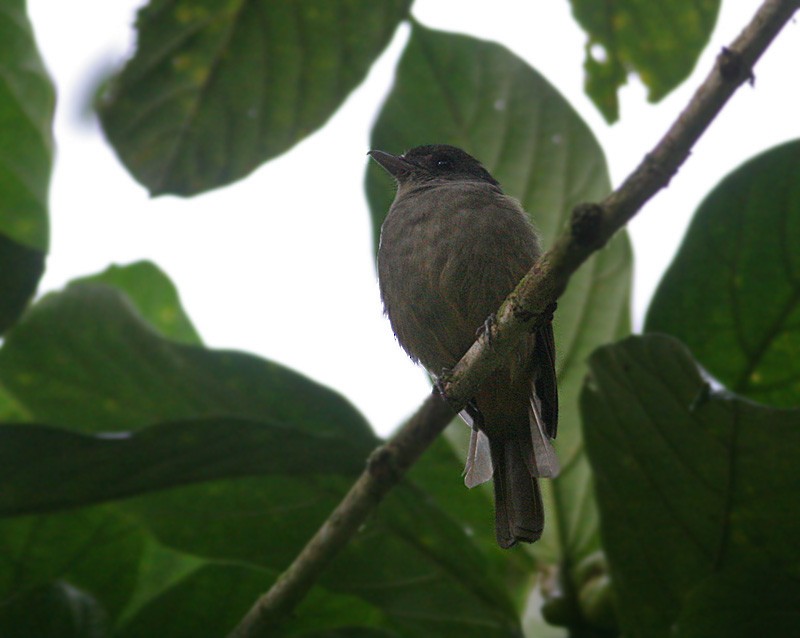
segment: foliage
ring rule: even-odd
[[[55,99],[54,91],[44,68],[25,14],[24,0],[5,0],[0,7],[0,77],[0,190],[0,335],[12,324],[34,292],[44,269],[44,260],[48,244],[47,200],[50,170],[53,159],[53,143],[50,130],[53,116]]]
[[[800,347],[800,251],[800,184],[796,178],[800,169],[800,141],[793,141],[760,155],[733,172],[710,194],[697,211],[685,242],[652,303],[647,320],[646,329],[674,334],[687,344],[704,367],[727,387],[745,397],[778,406],[794,406],[800,393],[800,361],[796,355]]]
[[[545,487],[549,522],[542,542],[505,553],[493,545],[489,500],[464,489],[459,477],[463,427],[437,442],[376,512],[276,636],[716,636],[786,634],[797,625],[798,576],[795,455],[798,422],[798,256],[800,209],[796,178],[800,146],[794,141],[755,158],[716,186],[700,210],[647,315],[647,336],[621,339],[629,333],[630,246],[623,233],[582,266],[560,301],[555,323],[563,414],[558,445],[564,473]],[[44,265],[54,92],[38,54],[22,0],[0,0],[0,372],[0,635],[51,637],[220,636],[229,631],[286,567],[342,497],[380,440],[348,400],[290,369],[245,353],[205,348],[170,281],[154,264],[140,262],[86,277],[29,305]],[[396,150],[428,142],[454,143],[475,154],[532,215],[549,244],[577,203],[600,200],[610,188],[603,150],[567,101],[537,72],[501,45],[427,28],[409,16],[410,2],[153,0],[138,14],[138,52],[112,82],[99,111],[107,138],[135,178],[155,193],[197,194],[233,182],[321,127],[363,78],[402,20],[412,31],[372,133],[373,147]],[[575,17],[609,56],[607,69],[589,66],[588,89],[608,118],[615,113],[615,91],[629,68],[636,68],[657,100],[685,77],[709,36],[719,3],[675,3],[658,20],[636,0],[603,3],[603,15],[574,0]],[[391,198],[391,182],[370,166],[365,184],[376,235]]]
[[[611,123],[619,118],[618,88],[626,82],[628,74],[634,70],[649,90],[649,99],[655,102],[665,96],[689,75],[700,53],[707,43],[719,10],[720,0],[675,0],[657,5],[639,0],[571,0],[573,15],[589,35],[586,45],[586,91],[606,119]]]

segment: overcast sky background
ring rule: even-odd
[[[248,351],[282,363],[342,392],[362,411],[381,434],[389,432],[420,403],[429,390],[426,374],[410,363],[396,343],[381,310],[375,274],[369,217],[363,187],[370,128],[390,87],[395,66],[409,33],[404,25],[366,79],[325,126],[283,156],[268,163],[240,183],[188,200],[168,196],[151,200],[117,160],[86,108],[97,75],[121,62],[134,46],[133,22],[140,0],[27,0],[38,44],[59,92],[55,128],[57,159],[51,189],[51,251],[40,293],[60,288],[70,279],[105,269],[110,264],[150,259],[160,266],[178,287],[183,304],[208,346]],[[413,14],[429,27],[468,34],[502,43],[543,74],[567,98],[594,131],[606,153],[614,186],[618,185],[662,135],[710,69],[717,52],[737,35],[761,2],[724,0],[716,31],[690,79],[658,105],[647,104],[643,86],[633,78],[621,93],[621,121],[609,128],[583,93],[583,33],[572,19],[567,1],[527,2],[506,0],[445,2],[415,0]],[[634,323],[638,326],[652,294],[676,250],[694,209],[721,177],[758,152],[800,135],[800,92],[797,88],[797,62],[800,58],[800,26],[791,22],[757,66],[755,89],[743,86],[693,151],[693,155],[666,191],[661,193],[629,224],[635,252]]]

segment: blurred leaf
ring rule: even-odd
[[[183,310],[175,286],[158,267],[150,262],[142,261],[123,266],[112,265],[101,273],[73,281],[71,285],[78,283],[103,283],[114,286],[124,292],[129,300],[133,302],[141,315],[164,336],[183,343],[200,345],[200,338],[191,321]],[[30,414],[0,385],[0,422],[10,423],[29,420]],[[3,283],[5,276],[17,278],[20,274],[20,260],[12,257],[11,262],[18,262],[5,268],[0,263],[0,290],[8,290],[8,286]],[[0,299],[0,309],[6,301],[11,301],[9,306],[19,308],[20,304],[14,302],[10,291]],[[4,241],[0,235],[0,262],[2,262]],[[38,281],[38,275],[30,282],[33,289]],[[43,269],[43,256],[39,255],[37,258]],[[19,301],[27,302],[27,296]],[[0,317],[4,316],[1,309]]]
[[[506,636],[518,634],[518,617],[504,587],[488,567],[480,548],[474,545],[456,522],[451,520],[428,495],[408,484],[396,488],[346,549],[325,571],[319,585],[334,593],[356,597],[364,603],[382,611],[388,625],[402,631],[400,635],[436,635],[458,630],[464,636]],[[283,571],[347,491],[353,479],[328,475],[312,476],[316,468],[308,464],[307,477],[293,479],[288,476],[255,477],[187,486],[126,501],[123,508],[146,525],[160,542],[176,550],[210,560],[253,565]]]
[[[207,564],[192,572],[138,610],[114,635],[120,638],[134,638],[148,636],[167,636],[174,638],[218,637],[227,635],[274,578],[263,571],[240,565],[221,565]]]
[[[372,566],[360,573],[349,570],[354,563],[353,553],[347,552],[324,580],[330,588],[335,584],[352,593],[359,593],[396,616],[408,635],[424,635],[438,624],[442,633],[466,636],[512,636],[520,634],[519,617],[500,572],[489,562],[485,553],[465,531],[461,522],[454,518],[447,508],[413,483],[405,482],[391,492],[377,512],[374,535],[366,534],[360,552],[367,550],[384,563],[379,570]],[[423,575],[426,586],[421,588],[416,580]]]
[[[55,582],[31,590],[7,603],[0,606],[0,634],[5,638],[102,638],[107,636],[103,611],[92,597],[70,585],[62,582]]]
[[[400,62],[394,86],[372,132],[371,147],[397,153],[420,144],[451,143],[480,158],[509,194],[519,198],[542,232],[545,245],[551,242],[577,203],[599,199],[610,190],[604,156],[593,135],[561,95],[536,72],[502,46],[463,36],[433,31],[415,24],[407,48]],[[555,320],[561,411],[558,446],[563,468],[560,478],[553,482],[544,539],[531,548],[536,556],[550,562],[565,562],[572,567],[599,548],[598,523],[588,466],[584,457],[577,412],[577,395],[586,370],[585,359],[594,348],[628,332],[631,255],[627,237],[622,233],[577,272],[560,302]],[[367,169],[366,186],[376,240],[395,191],[390,178],[372,162]],[[464,524],[492,529],[491,509],[476,491],[467,497],[477,499],[487,512],[482,523],[471,516]],[[433,480],[424,484],[434,494],[442,488]],[[448,498],[441,500],[443,508],[449,508]],[[545,493],[551,488],[545,480]]]
[[[99,115],[107,136],[131,174],[154,194],[191,195],[236,181],[321,127],[365,76],[371,64],[388,43],[400,21],[406,17],[410,0],[395,0],[377,3],[363,0],[273,2],[269,0],[233,0],[223,3],[213,0],[154,0],[139,12],[137,23],[139,35],[138,50],[113,84]]]
[[[0,233],[0,334],[2,334],[16,322],[26,307],[30,298],[34,295],[39,281],[44,271],[45,254],[39,250],[30,248],[11,239]]]
[[[526,551],[509,552],[498,547],[495,540],[492,504],[493,494],[491,484],[486,484],[471,490],[465,487],[463,473],[470,429],[461,419],[457,418],[445,431],[445,435],[436,440],[409,472],[409,477],[417,484],[423,486],[428,494],[434,497],[442,509],[462,526],[473,540],[481,546],[491,564],[483,570],[491,570],[504,580],[513,593],[517,590],[516,586],[529,581],[530,573],[534,570],[535,562]],[[524,597],[519,597],[516,601],[521,608]],[[509,563],[513,564],[514,569],[508,569]]]
[[[276,638],[294,636],[307,636],[352,638],[387,638],[398,634],[389,628],[391,624],[381,610],[367,603],[363,599],[347,595],[335,594],[320,587],[315,587],[298,607],[295,614],[273,632]]]
[[[89,504],[183,484],[237,476],[268,474],[289,476],[308,472],[359,475],[369,448],[331,432],[318,432],[267,420],[255,422],[229,418],[210,418],[160,424],[119,436],[89,436],[42,425],[0,425],[0,481],[5,486],[0,498],[0,516],[24,514]],[[302,457],[304,465],[296,463]]]
[[[81,432],[124,431],[159,422],[223,415],[258,421],[268,420],[296,425],[310,431],[347,433],[353,443],[369,451],[376,440],[368,424],[352,405],[335,392],[277,364],[244,353],[211,350],[164,340],[133,310],[131,302],[118,291],[105,285],[81,284],[42,299],[10,333],[0,353],[0,381],[40,422],[64,425]]]
[[[187,344],[199,345],[201,340],[194,326],[182,307],[176,287],[163,271],[150,261],[140,261],[123,266],[111,265],[104,272],[74,280],[71,284],[92,283],[108,284],[122,290],[135,305],[140,314],[159,330],[162,335],[172,340]]]
[[[586,72],[586,92],[609,123],[619,118],[618,88],[626,82],[629,73],[635,72],[647,88],[649,101],[657,102],[688,77],[710,38],[719,10],[720,0],[677,0],[655,3],[638,0],[571,0],[574,17],[588,34],[584,67]]]
[[[140,612],[142,608],[152,603],[167,591],[205,566],[207,562],[197,557],[175,551],[159,543],[144,527],[140,525],[138,537],[141,541],[141,549],[137,553],[137,562],[130,570],[135,573],[135,587],[131,592],[121,613],[115,616],[115,626],[122,626]],[[108,565],[106,569],[113,569],[113,565]]]
[[[47,201],[53,154],[52,124],[55,101],[55,92],[38,52],[23,0],[5,0],[0,8],[0,72],[0,189],[0,234],[22,246],[40,253],[46,253],[48,242]]]
[[[0,334],[6,331],[17,319],[34,293],[44,269],[44,259],[48,244],[48,190],[53,158],[53,143],[51,131],[55,100],[54,89],[38,53],[23,0],[8,0],[0,6],[0,139]]]
[[[403,630],[402,635],[434,635],[444,627],[469,637],[518,635],[516,614],[504,588],[488,570],[481,553],[423,492],[406,485],[396,490],[343,555],[336,560],[324,576],[322,583],[330,592],[354,597],[363,605],[379,610],[386,626]],[[127,520],[138,520],[160,544],[201,561],[218,561],[283,570],[344,494],[351,480],[315,474],[322,470],[311,463],[297,464],[308,475],[295,479],[279,476],[210,482],[151,494],[117,504]],[[145,588],[141,574],[150,570],[140,545],[125,549],[118,542],[125,538],[136,539],[92,511],[13,519],[0,523],[0,544],[17,587],[22,572],[29,586],[49,577],[71,576],[79,556],[84,571],[83,586],[111,574],[121,582],[101,589],[111,604],[123,593],[133,599],[132,583],[145,590],[121,622],[135,621],[143,608],[148,615],[164,608],[162,598],[194,576],[194,571],[169,564],[165,574],[148,577]],[[301,618],[305,625],[321,615],[309,600]],[[361,622],[357,614],[335,622]],[[268,587],[270,578],[261,575],[261,592]],[[122,566],[118,562],[128,556],[135,563]],[[25,570],[10,569],[18,560]],[[31,554],[40,557],[39,566],[31,561]],[[19,529],[24,521],[29,529]]]
[[[9,422],[23,422],[29,420],[29,414],[14,398],[11,394],[6,391],[0,383],[0,423]]]
[[[137,612],[115,636],[121,638],[162,635],[177,638],[219,637],[227,635],[238,623],[253,603],[271,583],[277,574],[242,565],[220,564],[207,564],[173,585],[168,591]],[[300,605],[290,619],[279,628],[272,629],[269,635],[275,638],[294,636],[332,635],[336,629],[379,627],[386,624],[381,612],[358,598],[333,594],[317,586]],[[372,634],[354,634],[368,636],[387,636],[385,631]]]
[[[792,636],[800,625],[800,592],[795,579],[770,571],[761,571],[757,565],[752,568],[714,574],[691,591],[676,625],[677,634],[682,638],[746,638],[766,634],[774,636]]]
[[[727,394],[712,392],[687,350],[679,342],[664,336],[635,337],[597,351],[590,360],[591,374],[582,396],[587,449],[595,475],[598,502],[601,509],[604,544],[611,566],[623,633],[633,636],[706,636],[693,623],[710,624],[700,610],[722,612],[730,632],[713,635],[750,636],[734,623],[744,609],[761,617],[760,634],[777,635],[769,623],[780,615],[797,617],[797,604],[778,607],[800,596],[800,552],[796,540],[800,534],[800,519],[796,514],[796,498],[800,485],[796,451],[800,448],[800,411],[766,408]],[[784,589],[768,610],[753,603],[764,598],[752,589],[764,575]],[[732,581],[750,583],[732,596]],[[708,586],[715,581],[723,590]],[[721,590],[731,597],[721,600]]]
[[[159,546],[143,527],[128,514],[121,515],[112,505],[49,515],[0,519],[0,547],[2,551],[0,565],[0,596],[18,619],[35,623],[36,609],[20,603],[40,589],[59,583],[91,593],[102,606],[104,620],[109,627],[118,626],[123,615],[130,616],[204,565],[204,561]]]
[[[2,580],[0,616],[1,635],[25,637],[106,636],[110,627],[114,636],[189,635],[197,638],[222,636],[240,619],[260,594],[273,582],[278,573],[249,565],[224,565],[179,553],[159,544],[141,525],[131,523],[130,513],[120,516],[112,505],[45,516],[0,519],[0,576]],[[280,635],[309,635],[339,627],[378,627],[387,624],[381,612],[359,598],[333,593],[316,586]],[[88,596],[89,589],[94,592],[102,606]],[[151,631],[159,623],[170,631]],[[255,533],[253,541],[265,542],[263,536]]]
[[[725,178],[710,194],[697,211],[678,254],[663,279],[655,295],[647,316],[646,330],[670,333],[683,340],[706,369],[731,390],[755,400],[779,406],[800,406],[800,225],[800,141],[793,141],[766,152],[749,161]]]
[[[10,606],[18,597],[24,601],[29,592],[56,582],[63,582],[86,592],[97,600],[111,624],[122,610],[137,587],[137,570],[146,542],[142,528],[128,517],[120,515],[110,507],[86,509],[43,516],[32,516],[0,519],[0,599]]]

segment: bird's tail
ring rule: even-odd
[[[540,538],[544,527],[544,510],[538,483],[532,476],[523,452],[516,438],[511,437],[490,441],[495,497],[495,522],[497,543],[504,548],[510,548],[519,541],[534,542]]]

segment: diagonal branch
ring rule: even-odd
[[[278,625],[301,601],[333,558],[344,548],[370,513],[448,424],[454,415],[474,394],[480,383],[509,356],[522,336],[549,319],[555,302],[565,289],[571,276],[584,261],[633,217],[650,198],[667,185],[688,156],[692,147],[741,84],[752,79],[752,67],[800,6],[800,0],[765,0],[751,21],[731,45],[720,53],[712,70],[670,129],[622,185],[598,204],[585,204],[574,208],[569,225],[523,279],[500,308],[490,334],[482,334],[455,368],[443,387],[447,402],[432,394],[409,421],[391,439],[372,454],[363,473],[340,504],[270,590],[258,600],[229,638],[255,638],[268,635],[269,629]]]

